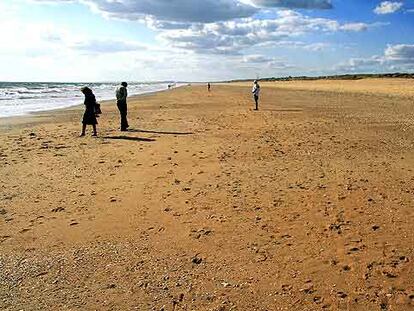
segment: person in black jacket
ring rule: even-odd
[[[121,131],[127,131],[129,127],[129,125],[127,119],[127,109],[128,111],[127,104],[127,95],[128,97],[127,86],[128,86],[127,82],[122,82],[120,86],[116,89],[117,106],[119,110],[121,119],[121,125],[120,127]]]
[[[86,129],[86,125],[92,125],[93,127],[93,135],[91,136],[97,136],[97,127],[96,129],[97,121],[95,111],[96,103],[97,105],[96,100],[94,95],[91,89],[87,87],[82,87],[81,91],[85,96],[85,102],[84,100],[85,110],[82,122],[82,131],[80,136],[85,136]]]

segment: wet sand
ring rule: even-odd
[[[345,86],[333,83],[329,89],[314,88],[304,82],[263,84],[261,110],[255,113],[248,84],[214,85],[210,94],[204,86],[195,86],[134,98],[129,101],[129,120],[132,130],[126,133],[118,131],[118,114],[114,103],[103,104],[98,130],[99,138],[79,137],[82,106],[24,118],[0,119],[0,309],[9,310],[336,310],[410,310],[414,308],[414,205],[414,139],[413,99],[410,94],[411,80],[390,86],[390,80],[360,80]]]

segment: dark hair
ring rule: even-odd
[[[86,87],[83,87],[81,88],[81,92],[84,94],[92,94],[92,90],[88,87],[84,86]]]
[[[128,83],[127,85],[127,82],[122,82],[121,85],[125,87],[127,87]]]

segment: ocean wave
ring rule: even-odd
[[[118,84],[112,83],[22,83],[0,82],[0,117],[23,115],[33,112],[44,111],[68,107],[81,104],[83,103],[83,95],[80,91],[81,87],[88,86],[93,90],[98,101],[113,99],[115,98],[115,91]],[[130,95],[135,95],[159,91],[167,89],[168,82],[164,83],[129,83],[128,90]]]

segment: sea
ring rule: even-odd
[[[84,97],[80,90],[82,86],[87,86],[92,89],[98,102],[105,100],[115,99],[115,93],[118,83],[61,83],[39,82],[0,82],[0,117],[8,117],[25,115],[36,112],[65,108],[82,104]],[[175,87],[180,85],[170,82],[154,82],[148,83],[132,82],[128,84],[128,92],[129,96],[149,93],[165,90],[167,90],[169,85]]]

